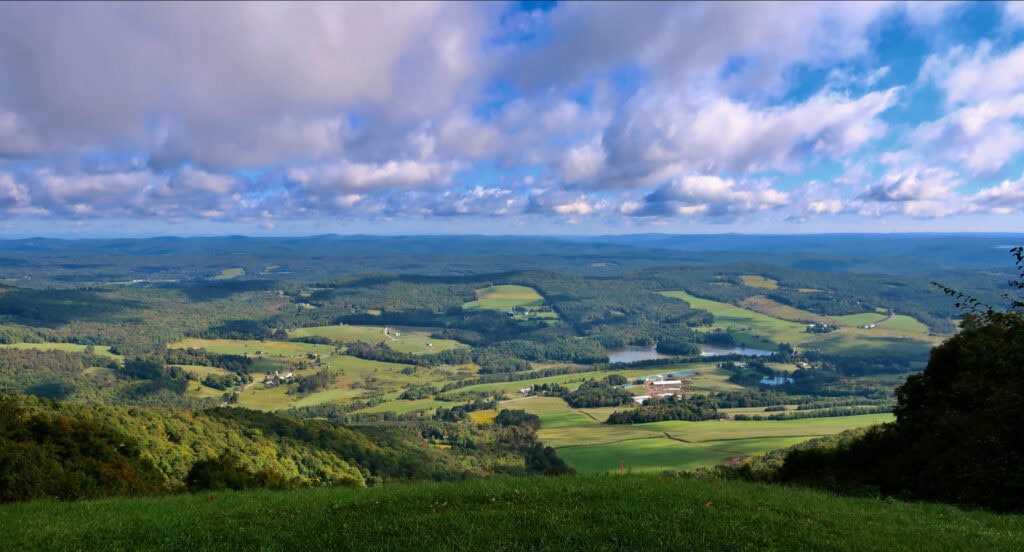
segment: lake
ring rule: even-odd
[[[768,356],[774,354],[775,351],[764,350],[751,348],[739,347],[720,347],[705,345],[701,345],[701,355],[706,357],[713,356],[721,356],[733,354],[737,354],[747,356]]]
[[[654,347],[645,347],[634,346],[625,348],[605,350],[611,364],[616,362],[627,363],[665,358],[671,358],[675,355],[670,355],[658,353]]]

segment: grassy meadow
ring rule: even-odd
[[[475,310],[479,309],[504,311],[513,309],[517,307],[535,307],[543,304],[544,298],[533,288],[517,285],[496,285],[476,290],[477,300],[464,304],[463,308],[467,310]]]
[[[425,483],[358,489],[336,488],[296,491],[217,492],[156,498],[97,500],[59,503],[44,501],[0,505],[0,550],[143,550],[166,551],[221,550],[543,550],[644,550],[677,549],[728,551],[757,550],[862,550],[1007,551],[1024,549],[1024,516],[960,510],[952,506],[861,498],[841,498],[810,490],[732,481],[683,479],[667,475],[623,475],[481,479],[454,483]]]
[[[892,414],[874,414],[845,417],[750,421],[720,420],[697,422],[673,421],[631,425],[608,425],[603,423],[612,412],[630,407],[614,407],[594,409],[572,409],[561,398],[533,397],[504,402],[502,408],[521,409],[539,416],[542,424],[537,436],[547,445],[554,447],[560,456],[572,467],[583,473],[603,472],[624,466],[634,472],[661,471],[667,469],[686,470],[717,465],[729,458],[762,453],[849,429],[891,421]],[[733,414],[755,409],[737,409]]]
[[[0,344],[0,347],[8,348],[41,350],[44,351],[55,350],[69,352],[84,352],[88,346],[84,345],[69,343],[12,343],[8,344]],[[109,356],[120,362],[124,362],[124,357],[110,352],[110,346],[94,346],[95,353]]]
[[[715,316],[714,328],[732,332],[737,345],[771,350],[783,342],[806,349],[817,349],[827,353],[839,353],[849,356],[876,356],[885,354],[906,355],[924,355],[942,339],[930,335],[927,326],[914,318],[904,315],[896,315],[890,319],[883,313],[866,313],[826,318],[845,327],[827,334],[808,333],[804,323],[791,321],[823,317],[781,305],[765,298],[748,297],[747,304],[759,310],[753,310],[721,302],[698,298],[684,291],[665,291],[663,295],[687,301],[692,307],[708,310]],[[856,326],[878,324],[875,328],[863,329]],[[773,312],[774,316],[757,311]],[[750,328],[746,331],[738,331],[742,328]]]
[[[375,343],[386,342],[389,347],[399,352],[417,354],[428,354],[458,348],[468,348],[469,346],[454,340],[432,338],[430,334],[436,330],[432,328],[419,328],[347,325],[333,325],[316,327],[299,328],[289,332],[289,337],[300,337],[319,336],[341,341],[359,341],[367,343]]]

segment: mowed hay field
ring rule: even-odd
[[[539,416],[542,423],[537,435],[545,445],[554,447],[567,463],[581,473],[599,473],[619,470],[623,465],[628,470],[638,472],[654,472],[668,470],[690,470],[700,467],[712,467],[730,458],[763,453],[802,442],[812,438],[838,433],[848,429],[892,421],[892,414],[875,414],[844,417],[754,421],[719,420],[696,422],[673,421],[628,425],[610,425],[602,423],[612,411],[630,409],[626,406],[595,409],[573,409],[559,397],[535,397],[504,402],[502,408],[521,409]]]
[[[609,426],[595,423],[591,426],[565,426],[548,430],[542,427],[539,435],[545,443],[555,447],[559,454],[568,464],[582,473],[598,473],[618,470],[624,465],[625,469],[636,472],[656,472],[668,469],[687,470],[720,464],[731,458],[759,454],[793,445],[813,438],[837,433],[849,429],[891,421],[892,414],[871,414],[858,416],[770,421],[709,421],[695,422],[673,421],[646,424]],[[603,427],[611,430],[602,432]]]
[[[84,352],[88,346],[84,345],[68,343],[13,343],[9,344],[0,344],[0,347],[22,349],[31,349],[44,351],[55,350],[69,352]],[[111,353],[109,346],[94,346],[94,353],[108,356],[120,362],[124,360],[123,356]]]
[[[530,287],[515,285],[497,285],[476,290],[477,300],[464,304],[463,308],[467,310],[476,310],[476,309],[505,311],[519,307],[526,307],[539,306],[544,303],[544,298],[537,291]]]
[[[898,315],[887,321],[887,315],[876,313],[864,313],[853,315],[828,317],[847,327],[825,334],[808,333],[804,324],[780,319],[752,310],[725,303],[695,297],[684,291],[665,291],[663,295],[687,301],[692,307],[708,310],[715,316],[714,328],[733,331],[733,335],[738,345],[759,348],[773,349],[775,344],[784,342],[807,349],[815,349],[831,354],[841,354],[849,356],[873,356],[892,354],[926,355],[931,348],[941,342],[941,338],[929,335],[928,329],[924,324],[909,316]],[[862,329],[854,326],[876,324],[876,328]],[[746,332],[737,332],[736,328],[751,328]]]
[[[364,359],[334,353],[334,347],[297,342],[214,339],[187,339],[170,345],[175,348],[201,348],[213,353],[247,355],[254,359],[252,371],[255,381],[246,385],[238,396],[237,406],[259,410],[272,411],[330,403],[342,403],[365,398],[368,394],[383,393],[386,398],[395,399],[408,384],[438,384],[446,380],[451,373],[468,367],[426,368]],[[267,386],[262,383],[263,373],[278,371],[282,373],[291,372],[297,377],[312,375],[326,369],[333,379],[326,388],[303,395],[296,393],[294,385]],[[405,412],[421,408],[433,408],[437,405],[410,407],[409,401],[390,401],[379,406],[381,411]],[[221,373],[215,369],[200,367],[184,367],[198,375],[209,373]],[[356,330],[367,335],[376,335],[373,329],[364,327]],[[455,341],[439,340],[444,345],[464,346]],[[380,327],[380,338],[387,339]],[[408,368],[412,368],[411,373],[403,373]],[[422,339],[410,336],[409,340]]]
[[[771,349],[780,342],[794,344],[807,339],[809,335],[804,324],[783,320],[726,303],[695,297],[684,291],[663,291],[662,295],[686,301],[694,308],[707,310],[713,314],[715,319],[714,328],[725,330],[734,330],[734,336],[738,345]],[[738,332],[738,328],[751,328],[750,332]]]
[[[434,328],[420,328],[373,326],[334,325],[296,329],[289,332],[289,337],[302,337],[319,336],[341,341],[373,343],[385,342],[390,348],[399,352],[417,354],[425,354],[460,348],[468,348],[469,346],[454,340],[431,338]]]
[[[778,282],[773,279],[758,275],[741,275],[740,278],[743,284],[749,287],[761,289],[778,289]]]

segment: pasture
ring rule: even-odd
[[[740,306],[768,316],[788,321],[802,323],[809,323],[811,322],[820,324],[831,323],[831,318],[779,303],[762,295],[758,295],[747,298],[740,302]]]
[[[289,337],[302,337],[319,336],[335,340],[352,342],[357,341],[368,343],[386,343],[390,348],[399,352],[415,354],[426,354],[459,348],[468,348],[468,345],[453,340],[432,338],[431,334],[436,330],[432,328],[416,328],[385,326],[330,325],[317,327],[300,328],[289,331]]]
[[[224,280],[233,279],[245,275],[245,270],[240,267],[235,267],[233,268],[228,268],[221,270],[220,274],[212,278],[215,280]]]
[[[745,286],[760,289],[778,289],[778,282],[773,279],[758,275],[741,275],[739,278]]]
[[[663,295],[687,301],[693,307],[707,310],[715,316],[714,327],[731,332],[738,345],[759,348],[774,348],[775,344],[783,342],[807,349],[816,349],[829,354],[842,354],[847,356],[912,355],[922,356],[942,340],[928,335],[928,327],[910,316],[898,315],[887,321],[887,315],[879,313],[864,313],[852,315],[828,317],[846,326],[878,324],[875,328],[867,329],[848,327],[826,334],[808,333],[804,324],[779,319],[762,313],[725,303],[698,298],[683,291],[665,291]],[[740,328],[749,328],[749,331],[736,331]]]
[[[773,349],[780,343],[797,343],[806,339],[808,335],[804,324],[784,320],[726,303],[698,298],[684,291],[663,291],[662,295],[679,299],[687,302],[694,308],[707,310],[714,315],[715,321],[713,328],[718,328],[732,333],[738,345],[759,348]],[[749,331],[739,331],[744,328],[749,328]]]
[[[576,419],[566,418],[574,423],[541,430],[538,434],[545,443],[556,448],[560,456],[572,467],[583,473],[617,472],[624,463],[626,471],[639,472],[663,471],[667,469],[686,470],[717,465],[729,458],[759,454],[793,445],[813,438],[838,433],[848,429],[892,421],[892,414],[872,414],[858,416],[771,421],[743,421],[719,420],[696,422],[672,421],[626,426],[609,426],[601,424],[579,425]]]
[[[496,285],[476,290],[477,300],[464,304],[463,308],[467,310],[475,310],[479,309],[505,311],[520,307],[535,307],[543,304],[544,298],[533,288],[517,285]]]
[[[0,344],[0,347],[6,348],[25,349],[32,349],[44,351],[54,350],[68,352],[84,352],[89,346],[70,343],[12,343],[10,344]],[[110,346],[93,346],[95,354],[107,355],[120,362],[124,362],[124,357],[110,352]]]
[[[866,313],[838,316],[832,318],[844,326],[860,326],[880,323],[887,318],[887,315],[875,312],[876,313]]]

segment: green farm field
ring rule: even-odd
[[[589,426],[575,424],[545,429],[543,425],[539,435],[546,444],[553,446],[568,464],[583,473],[615,471],[623,464],[630,471],[690,470],[720,464],[729,458],[759,454],[793,445],[813,438],[838,433],[848,429],[892,421],[890,413],[857,416],[773,421],[719,421],[689,422],[675,421],[627,426],[609,426],[595,423]]]
[[[516,307],[531,307],[543,305],[544,299],[537,291],[530,287],[515,285],[497,285],[476,290],[477,300],[464,304],[463,308],[467,310],[474,310],[478,309],[503,311],[512,309]]]
[[[749,287],[761,289],[778,289],[778,281],[773,279],[758,275],[741,275],[740,278],[743,284]]]
[[[707,310],[714,315],[715,321],[713,327],[725,330],[731,330],[738,345],[758,348],[773,349],[781,342],[793,344],[807,339],[808,334],[804,324],[783,320],[729,304],[695,297],[684,291],[665,291],[660,294],[685,301],[694,308]],[[750,332],[739,332],[738,328],[751,328]]]
[[[188,338],[168,345],[169,348],[185,349],[189,348],[204,349],[210,352],[220,354],[253,355],[261,351],[265,357],[285,357],[303,355],[307,353],[317,353],[329,351],[330,347],[304,343],[263,340],[206,339],[194,338]]]
[[[429,328],[419,328],[387,327],[387,335],[384,326],[369,326],[333,325],[295,329],[289,332],[289,337],[299,337],[320,336],[342,341],[359,341],[369,343],[376,343],[385,342],[391,348],[399,352],[417,354],[425,354],[460,348],[468,348],[468,345],[453,340],[432,338],[431,333],[436,330]]]
[[[0,347],[7,348],[26,349],[43,350],[41,351],[55,350],[69,352],[84,352],[88,346],[84,345],[68,343],[12,343],[10,344],[0,344]],[[110,352],[109,346],[94,346],[95,353],[109,356],[118,361],[123,363],[124,357]]]
[[[859,326],[880,323],[888,317],[884,314],[878,313],[862,313],[850,315],[836,316],[832,318],[841,324],[848,326]]]
[[[737,344],[743,346],[772,349],[778,343],[784,342],[807,349],[817,349],[830,354],[843,354],[849,356],[875,356],[885,354],[924,355],[942,339],[928,335],[928,327],[911,317],[900,314],[872,329],[848,327],[826,334],[808,333],[804,324],[779,319],[751,310],[720,302],[695,297],[683,291],[668,291],[661,294],[687,301],[693,307],[707,310],[715,316],[714,328],[729,330],[744,326],[752,329],[748,332],[732,332]],[[886,320],[886,315],[878,313],[863,313],[854,315],[830,317],[835,321],[848,326],[871,324]]]

